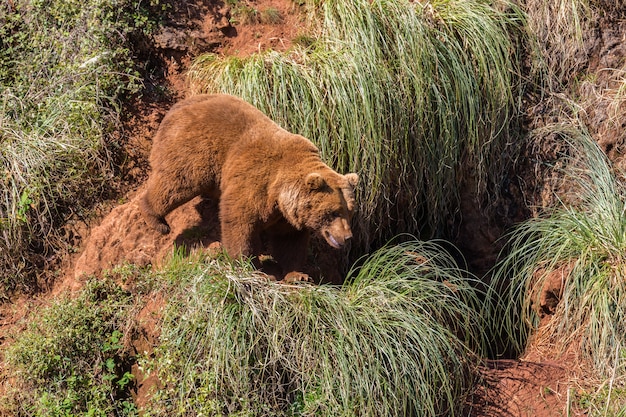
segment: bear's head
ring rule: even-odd
[[[355,207],[355,189],[359,178],[357,174],[353,173],[342,175],[330,170],[319,172],[313,172],[306,175],[303,182],[297,189],[293,188],[281,194],[283,212],[288,221],[298,229],[306,228],[321,235],[329,245],[337,249],[342,248],[352,237],[352,232],[350,224]]]

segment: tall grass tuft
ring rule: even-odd
[[[162,325],[161,342],[153,361],[142,364],[156,371],[163,386],[150,401],[151,406],[144,411],[150,415],[186,416],[197,415],[265,415],[282,416],[305,415],[358,416],[459,415],[474,378],[472,368],[483,343],[481,316],[473,310],[478,298],[449,255],[434,243],[411,242],[381,249],[352,271],[345,287],[298,285],[290,286],[269,282],[245,266],[235,266],[222,260],[185,262],[176,259],[163,274],[174,283]]]
[[[601,376],[609,378],[617,372],[617,376],[626,377],[626,271],[624,267],[626,248],[626,199],[623,184],[619,184],[605,155],[585,132],[566,125],[550,126],[554,132],[558,132],[569,145],[571,152],[563,157],[569,162],[565,174],[570,187],[566,194],[576,195],[544,215],[521,224],[510,237],[510,249],[495,268],[494,282],[509,283],[508,305],[503,306],[507,313],[499,313],[503,318],[503,333],[509,336],[509,342],[522,351],[539,322],[538,308],[541,294],[546,288],[547,280],[555,276],[562,277],[563,291],[555,296],[560,299],[542,335],[561,352],[572,349]]]
[[[505,144],[504,135],[511,120],[515,98],[515,47],[510,36],[522,17],[511,6],[505,13],[481,1],[441,1],[431,2],[350,0],[322,2],[318,10],[319,28],[313,36],[316,40],[283,53],[271,51],[244,58],[203,55],[190,66],[189,77],[192,93],[226,92],[239,96],[255,105],[285,128],[311,138],[321,150],[324,158],[339,172],[359,172],[362,178],[359,191],[360,211],[357,236],[364,251],[373,242],[382,243],[399,233],[406,232],[424,237],[443,234],[457,213],[460,178],[469,173],[464,163],[476,170],[481,190],[486,190],[489,172],[496,172]]]
[[[530,68],[531,74],[539,77],[548,91],[560,92],[566,84],[573,80],[587,62],[587,56],[584,37],[589,25],[595,21],[592,8],[589,0],[562,0],[547,2],[539,0],[527,0],[524,7],[528,16],[527,23],[528,31],[534,39],[531,50],[532,57],[531,62],[534,68]]]
[[[83,211],[108,188],[114,170],[111,153],[117,152],[118,143],[112,143],[108,135],[116,126],[121,96],[140,90],[140,86],[131,57],[131,38],[150,25],[147,8],[135,0],[115,1],[59,1],[41,2],[29,1],[5,2],[0,6],[0,299],[14,289],[32,291],[35,284],[35,271],[54,259],[54,254],[63,244],[59,226],[72,215],[84,216]],[[155,1],[148,7],[158,7],[159,2]]]

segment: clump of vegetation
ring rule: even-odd
[[[148,6],[137,0],[113,1],[61,1],[43,2],[33,1],[4,2],[0,9],[0,298],[15,288],[32,291],[34,284],[34,268],[43,268],[61,244],[58,228],[71,214],[78,214],[106,191],[114,170],[112,160],[118,144],[109,142],[109,134],[116,126],[120,97],[140,90],[140,81],[131,58],[131,38],[151,27],[150,13],[160,7],[158,0],[152,0]]]
[[[202,56],[193,63],[189,75],[192,92],[227,92],[241,97],[258,107],[286,129],[305,135],[315,142],[330,165],[341,172],[357,172],[361,175],[357,232],[361,254],[375,242],[378,246],[399,233],[405,232],[424,237],[443,234],[456,215],[459,202],[459,180],[467,165],[475,168],[480,189],[484,191],[494,179],[487,173],[499,173],[506,136],[515,106],[515,82],[512,77],[516,65],[515,48],[510,35],[517,27],[522,16],[509,7],[506,13],[481,1],[413,2],[406,0],[382,1],[357,0],[353,1],[325,1],[318,8],[319,27],[313,44],[302,46],[298,41],[292,50],[284,53],[268,52],[245,58]]]
[[[259,12],[257,9],[246,3],[242,4],[237,3],[231,10],[231,17],[230,22],[235,25],[242,24],[255,24],[260,22],[260,17]]]
[[[235,25],[245,25],[262,23],[265,24],[279,24],[283,19],[279,10],[274,7],[268,7],[261,10],[256,8],[254,2],[250,2],[246,0],[227,0],[226,3],[230,7],[231,23]]]
[[[123,345],[123,339],[130,331],[129,315],[134,298],[110,281],[89,281],[79,296],[74,299],[65,298],[57,301],[50,307],[40,309],[26,330],[17,335],[6,351],[5,360],[9,368],[4,370],[11,376],[12,385],[4,390],[0,403],[3,415],[26,416],[67,416],[74,415],[97,416],[136,416],[137,411],[130,396],[130,388],[133,383],[129,358]]]
[[[579,391],[573,400],[578,407],[586,412],[588,416],[599,417],[603,416],[614,417],[622,417],[626,416],[626,384],[615,384],[615,380],[610,380],[602,384],[597,384],[597,389],[589,388]]]
[[[161,274],[172,284],[162,327],[161,341],[153,360],[144,362],[142,366],[157,373],[163,386],[151,400],[145,415],[187,416],[192,415],[261,415],[286,416],[311,415],[356,416],[453,415],[459,413],[475,377],[472,367],[484,343],[482,316],[477,313],[478,296],[447,252],[434,243],[413,242],[381,249],[351,272],[349,282],[342,287],[301,285],[289,286],[268,281],[245,265],[235,265],[222,259],[174,259]]]
[[[584,35],[590,25],[594,20],[593,10],[588,0],[561,0],[549,2],[538,0],[526,0],[524,9],[528,12],[527,30],[534,39],[531,50],[531,74],[539,80],[541,86],[549,91],[559,91],[579,74],[587,59],[587,54],[584,43]]]
[[[262,23],[269,24],[278,24],[282,22],[283,18],[279,10],[273,7],[268,7],[261,11],[261,17],[260,19]]]
[[[603,379],[626,382],[626,285],[624,268],[626,248],[626,197],[623,184],[619,184],[605,155],[585,132],[565,125],[548,127],[553,131],[557,131],[570,148],[570,153],[562,156],[568,161],[565,177],[571,186],[568,190],[569,199],[537,218],[529,220],[518,227],[511,236],[509,249],[495,270],[494,279],[496,283],[508,283],[508,304],[504,306],[506,313],[498,313],[503,319],[504,334],[508,334],[508,341],[520,351],[525,348],[529,335],[536,330],[539,320],[538,310],[541,295],[547,288],[547,280],[557,272],[562,279],[562,294],[553,294],[559,299],[549,323],[542,327],[542,337],[562,353],[571,348],[581,356],[581,361]]]

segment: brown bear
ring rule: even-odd
[[[164,118],[154,138],[150,159],[152,170],[147,182],[147,189],[140,201],[140,208],[147,223],[164,234],[170,231],[165,215],[196,196],[218,199],[222,245],[231,257],[255,257],[255,266],[260,266],[258,256],[265,252],[271,255],[283,271],[282,276],[288,275],[308,279],[301,269],[305,264],[310,233],[319,233],[332,248],[342,248],[352,236],[350,223],[355,205],[354,191],[358,181],[358,174],[341,175],[323,163],[315,145],[306,138],[284,130],[253,106],[238,98],[229,95],[217,94],[195,96],[175,104]]]

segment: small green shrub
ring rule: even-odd
[[[270,24],[278,24],[282,22],[283,18],[279,10],[273,7],[268,7],[261,11],[260,19],[261,23]]]
[[[595,388],[590,388],[586,391],[577,393],[576,397],[579,409],[583,410],[591,417],[626,417],[626,384],[622,383],[616,386],[615,381],[608,381],[608,383],[603,384]]]
[[[242,24],[253,24],[260,23],[260,15],[258,10],[248,4],[243,4],[239,3],[232,7],[231,13],[231,17],[230,22],[235,25]]]
[[[481,352],[484,339],[482,317],[476,311],[478,297],[449,255],[435,243],[412,242],[381,249],[352,271],[349,282],[342,287],[280,284],[269,282],[245,265],[234,265],[224,260],[193,260],[175,259],[163,272],[171,288],[162,328],[161,341],[153,360],[142,365],[156,373],[163,386],[149,402],[145,415],[182,416],[208,415],[283,416],[315,415],[324,416],[355,416],[454,415],[460,413],[474,378],[471,364],[478,360],[469,345]]]
[[[129,328],[129,313],[133,304],[133,298],[114,283],[107,281],[89,281],[86,287],[76,299],[64,298],[32,315],[32,319],[26,330],[16,335],[15,341],[7,348],[5,359],[9,366],[8,373],[15,380],[14,390],[8,390],[2,399],[3,411],[9,415],[22,416],[136,416],[136,409],[130,396],[130,389],[134,379],[130,371],[130,359],[123,344],[123,339]]]

